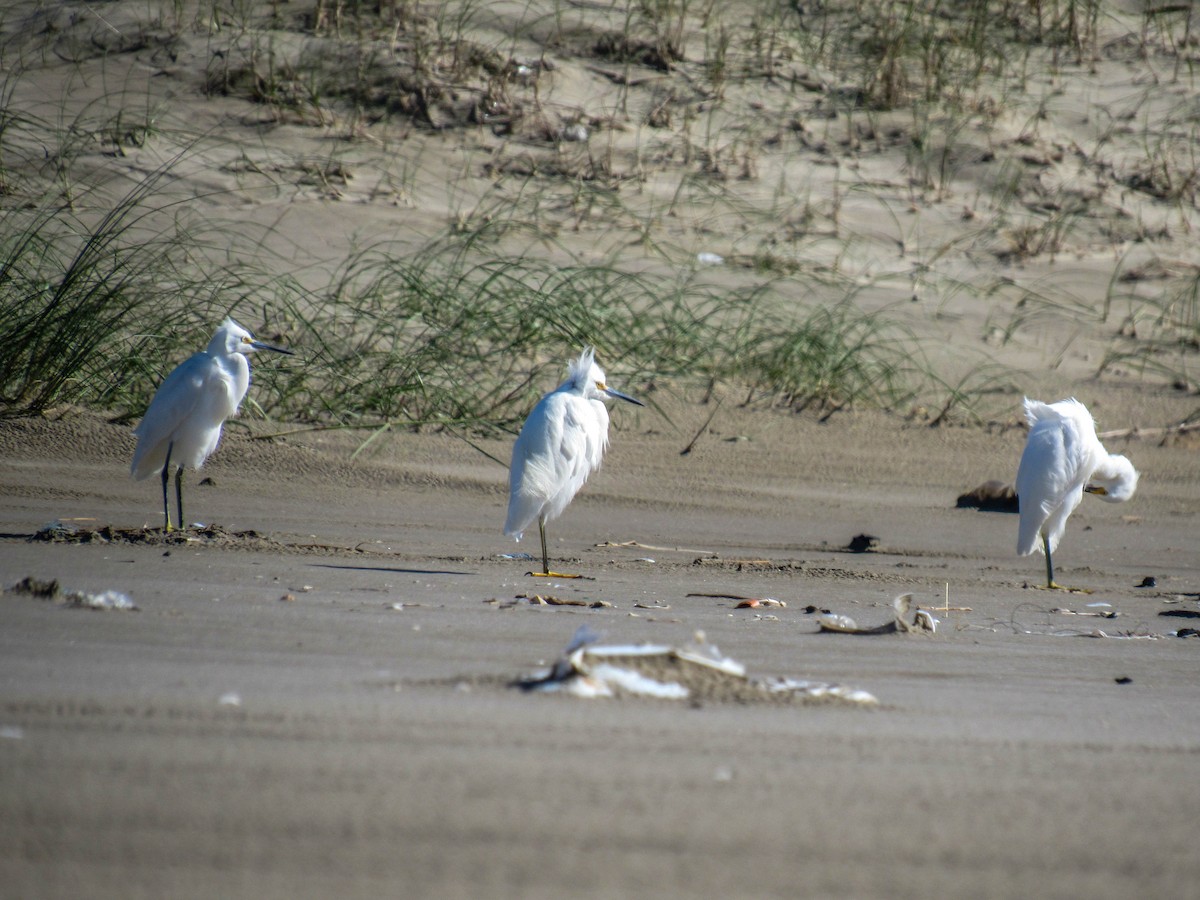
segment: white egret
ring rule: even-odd
[[[1017,551],[1022,556],[1041,550],[1046,556],[1047,588],[1055,588],[1051,553],[1056,549],[1069,517],[1079,504],[1085,492],[1094,494],[1109,502],[1123,502],[1133,496],[1140,476],[1126,456],[1107,453],[1096,434],[1094,420],[1085,405],[1072,398],[1049,404],[1024,398],[1024,411],[1030,430],[1020,462],[1015,484],[1020,515]]]
[[[642,402],[607,386],[605,374],[594,362],[594,349],[588,348],[569,365],[567,379],[555,390],[542,397],[526,420],[515,443],[510,471],[510,496],[504,533],[519,541],[527,528],[537,521],[541,542],[543,570],[538,577],[565,577],[550,571],[544,525],[561,514],[594,470],[599,467],[608,442],[609,415],[603,399],[616,398],[641,406]]]
[[[256,350],[269,350],[290,355],[292,351],[255,341],[251,334],[231,318],[226,318],[204,350],[193,355],[173,370],[161,384],[134,433],[138,439],[131,467],[131,474],[139,480],[161,470],[165,527],[168,532],[173,530],[169,512],[168,483],[171,466],[176,466],[175,478],[178,527],[184,529],[181,482],[184,468],[199,469],[217,447],[225,419],[235,414],[248,389],[250,377],[247,355]]]

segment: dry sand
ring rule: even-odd
[[[1145,474],[1139,495],[1125,508],[1087,501],[1072,520],[1058,558],[1063,582],[1095,590],[1091,595],[1037,591],[1041,559],[1014,557],[1015,516],[953,508],[960,490],[1013,469],[1023,434],[902,427],[882,416],[845,416],[835,425],[731,410],[682,458],[687,438],[627,416],[605,467],[550,532],[557,560],[595,580],[535,582],[502,534],[504,470],[450,436],[398,436],[366,463],[323,435],[261,443],[234,430],[206,470],[214,486],[188,485],[189,517],[265,536],[220,544],[41,543],[28,538],[51,519],[131,528],[158,522],[158,484],[126,479],[130,433],[91,414],[2,425],[0,579],[57,578],[65,589],[126,591],[139,612],[95,612],[10,593],[1,598],[0,877],[8,897],[585,896],[1190,896],[1200,873],[1190,834],[1200,807],[1195,786],[1200,738],[1196,640],[1167,636],[1190,621],[1159,614],[1197,607],[1194,449],[1137,441],[1130,449]],[[504,684],[554,657],[581,623],[618,642],[686,643],[697,629],[755,674],[837,681],[875,693],[879,709],[584,699],[524,694]],[[883,623],[893,595],[911,590],[925,606],[943,605],[948,584],[951,607],[934,638],[818,636],[809,604]],[[606,608],[505,605],[525,592],[612,603]],[[755,611],[694,592],[778,598],[788,606]],[[881,538],[878,552],[854,555],[838,548],[864,530]],[[679,421],[698,428],[704,410],[679,410]],[[1053,612],[1115,610],[1114,620]],[[596,547],[631,540],[662,549]]]
[[[161,522],[158,483],[129,481],[130,428],[80,410],[0,424],[0,583],[56,578],[65,590],[126,592],[138,612],[96,612],[13,593],[0,594],[0,896],[16,898],[577,897],[1196,897],[1200,866],[1192,830],[1200,816],[1200,640],[1172,636],[1200,600],[1199,482],[1195,439],[1110,439],[1143,473],[1138,496],[1122,507],[1084,499],[1057,554],[1060,580],[1093,594],[1043,592],[1043,560],[1015,557],[1016,517],[954,508],[956,495],[990,479],[1012,480],[1022,444],[1019,390],[1052,400],[1075,392],[1109,429],[1162,427],[1195,412],[1195,396],[1118,366],[1093,379],[1100,357],[1162,326],[1143,307],[1196,277],[1195,198],[1167,204],[1132,188],[1149,121],[1195,101],[1191,82],[1173,80],[1163,44],[1111,41],[1088,70],[1032,69],[1028,90],[983,130],[933,130],[951,170],[944,184],[913,188],[906,117],[828,114],[836,89],[787,59],[771,84],[731,79],[723,105],[700,97],[702,33],[676,72],[624,70],[580,52],[615,13],[599,4],[561,4],[578,42],[559,45],[537,101],[552,130],[578,119],[594,132],[586,148],[536,136],[532,86],[508,85],[527,114],[514,135],[468,123],[329,122],[199,90],[218,45],[237,44],[243,3],[208,23],[126,2],[76,7],[24,3],[1,27],[34,75],[10,86],[13,109],[62,109],[63,125],[144,101],[161,131],[147,140],[97,141],[79,163],[131,184],[171,155],[179,122],[201,135],[172,178],[213,222],[260,223],[303,278],[338,263],[364,238],[419,243],[451,222],[474,228],[492,214],[539,217],[529,253],[658,268],[710,251],[743,261],[770,248],[777,264],[829,275],[829,298],[797,280],[796,297],[877,307],[905,298],[905,317],[948,377],[995,361],[1018,390],[996,398],[988,427],[927,429],[919,416],[847,411],[828,420],[739,407],[733,390],[688,456],[680,453],[712,412],[684,387],[663,389],[657,411],[613,410],[617,430],[607,464],[550,532],[553,558],[590,580],[536,582],[503,535],[505,469],[451,435],[391,434],[351,462],[356,437],[319,432],[253,441],[239,424],[187,491],[187,518],[221,525],[220,537],[183,544],[31,541],[46,523],[135,530]],[[582,623],[615,642],[687,643],[698,630],[752,673],[838,682],[871,691],[880,707],[577,699],[521,693],[506,683],[555,657]],[[903,591],[928,608],[949,604],[934,637],[818,635],[810,606],[881,624]],[[526,7],[500,3],[473,21],[480,42],[537,60],[537,32],[508,44],[501,37]],[[1013,263],[1022,209],[1052,233],[1054,204],[1073,210],[1056,242]],[[528,592],[612,605],[599,608],[512,603]],[[707,593],[777,598],[787,606],[753,610]],[[1178,122],[1161,133],[1172,154],[1189,143]],[[880,538],[874,554],[842,549],[862,533]],[[753,270],[714,268],[712,277],[743,285]],[[1012,176],[1012,207],[993,202],[995,184]],[[1111,319],[1095,313],[1108,290],[1119,291]],[[291,427],[242,419],[258,436]],[[508,441],[482,440],[484,450],[507,460]]]

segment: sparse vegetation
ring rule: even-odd
[[[810,6],[653,0],[582,13],[567,3],[531,0],[519,15],[468,0],[444,4],[182,1],[161,5],[116,3],[72,17],[53,4],[22,4],[0,16],[4,73],[0,119],[0,330],[0,412],[35,412],[69,401],[136,413],[163,372],[198,346],[225,311],[303,350],[305,363],[261,367],[254,399],[270,414],[332,424],[512,423],[556,374],[566,349],[596,342],[611,370],[660,385],[685,377],[728,384],[751,402],[828,413],[857,405],[930,410],[928,422],[971,420],[1013,381],[992,354],[1056,333],[1047,368],[1067,365],[1077,346],[1093,374],[1140,378],[1196,390],[1196,258],[1167,269],[1151,297],[1113,276],[1106,293],[1083,293],[1049,267],[1074,256],[1163,245],[1198,228],[1195,146],[1200,105],[1192,13],[1173,5],[1134,15],[1101,0],[841,1]],[[277,248],[274,226],[238,221],[232,201],[200,218],[182,211],[201,194],[260,203],[314,202],[398,209],[396,235],[340,235],[325,258],[298,260]],[[939,353],[936,323],[968,294],[991,303],[977,346]],[[1082,82],[1109,60],[1146,68],[1147,82],[1117,102],[1090,96]],[[172,114],[171,92],[205,96],[241,123],[235,140]],[[55,112],[29,85],[65,59],[73,67]],[[1094,119],[1091,142],[1069,144],[1051,128],[1057,116]],[[438,225],[404,225],[405,210],[443,208]],[[194,53],[198,82],[175,73],[173,61]],[[129,60],[169,78],[167,91]],[[562,87],[586,77],[591,94]]]

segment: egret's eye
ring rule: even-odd
[[[602,392],[607,390],[606,383],[598,381],[594,383],[597,389]]]
[[[252,338],[248,336],[244,336],[241,340],[242,343],[247,344],[252,344]]]

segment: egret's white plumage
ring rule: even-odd
[[[1127,457],[1107,452],[1096,435],[1094,420],[1084,404],[1072,398],[1049,404],[1025,398],[1024,411],[1030,430],[1019,466],[1015,486],[1019,501],[1020,517],[1017,550],[1021,556],[1040,550],[1046,555],[1048,586],[1054,587],[1052,554],[1058,545],[1069,517],[1080,503],[1085,492],[1095,494],[1110,502],[1121,502],[1129,499],[1136,490],[1139,475]]]
[[[262,348],[289,355],[291,351],[259,342],[231,318],[226,318],[204,351],[195,353],[172,371],[162,383],[134,433],[138,439],[131,467],[132,474],[138,481],[158,471],[162,475],[165,528],[172,530],[167,499],[167,485],[171,465],[176,466],[176,483],[178,526],[183,527],[181,478],[184,468],[198,469],[218,446],[224,420],[236,413],[249,385],[250,373],[247,354]]]
[[[643,403],[607,386],[605,374],[595,362],[593,348],[586,348],[579,358],[570,363],[566,380],[555,390],[543,396],[527,418],[515,443],[510,471],[510,496],[504,532],[519,541],[524,531],[537,521],[542,544],[543,572],[549,573],[544,524],[560,515],[589,477],[600,465],[608,443],[609,415],[604,398],[619,398],[638,405]]]

